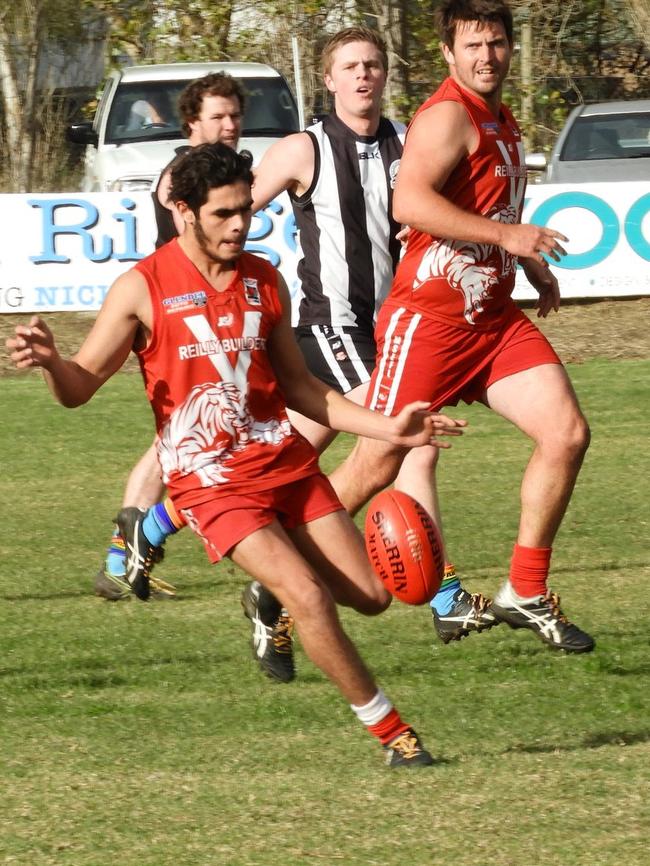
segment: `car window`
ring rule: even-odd
[[[175,81],[126,83],[118,85],[108,118],[105,140],[108,144],[145,141],[178,139],[183,137],[178,111],[178,100],[188,80]],[[264,78],[248,78],[240,80],[246,93],[246,106],[243,123],[242,136],[268,135],[282,135],[299,130],[297,111],[292,97],[284,80],[279,77]]]
[[[292,132],[299,131],[299,121],[296,107],[293,99],[284,80],[279,78],[246,79],[241,82],[246,93],[246,103],[241,136],[270,135],[282,135]]]
[[[570,161],[637,158],[650,157],[650,112],[637,112],[622,114],[611,114],[577,118],[568,135],[560,155],[560,161]]]

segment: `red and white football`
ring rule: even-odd
[[[373,498],[368,507],[365,524],[365,540],[367,552],[373,567],[389,592],[403,602],[413,605],[422,605],[431,600],[438,590],[444,576],[444,558],[443,545],[438,529],[427,512],[414,498],[403,492],[392,490],[385,490]]]

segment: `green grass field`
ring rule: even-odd
[[[394,773],[383,766],[382,755],[329,684],[298,649],[299,679],[287,687],[263,681],[250,655],[248,626],[238,604],[244,576],[227,562],[214,569],[189,531],[171,540],[160,575],[180,586],[176,602],[110,604],[92,596],[92,586],[128,470],[151,439],[151,419],[137,374],[120,373],[89,406],[70,412],[53,404],[38,374],[0,379],[3,531],[0,537],[0,724],[1,728],[0,863],[30,866],[307,866],[416,866],[469,864],[507,866],[647,866],[650,855],[650,651],[646,597],[648,583],[649,361],[591,360],[570,370],[593,429],[593,442],[554,554],[552,586],[562,594],[564,610],[597,639],[597,650],[584,658],[552,653],[530,634],[501,627],[446,648],[436,641],[428,611],[396,604],[382,617],[367,620],[346,611],[343,620],[379,679],[439,761],[432,769]],[[455,411],[471,420],[471,430],[441,461],[440,488],[449,547],[469,589],[490,594],[504,576],[517,523],[519,478],[530,447],[514,430],[479,407]],[[326,469],[339,461],[351,442],[342,437],[324,459]]]

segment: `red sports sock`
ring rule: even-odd
[[[523,547],[515,543],[510,568],[510,581],[515,593],[524,598],[528,598],[545,595],[547,591],[547,581],[550,563],[552,548],[535,548]]]
[[[380,722],[367,726],[369,732],[378,738],[384,746],[393,740],[405,731],[409,729],[409,725],[403,723],[399,714],[394,707],[389,712]]]

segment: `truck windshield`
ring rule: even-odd
[[[579,117],[574,124],[564,144],[559,161],[569,161],[637,158],[650,157],[650,112],[633,112]]]
[[[179,139],[184,137],[178,112],[178,99],[189,80],[132,82],[119,84],[112,103],[107,123],[105,140],[108,144]],[[246,105],[241,136],[280,136],[299,130],[298,114],[293,98],[284,80],[280,76],[239,79],[246,93]]]

